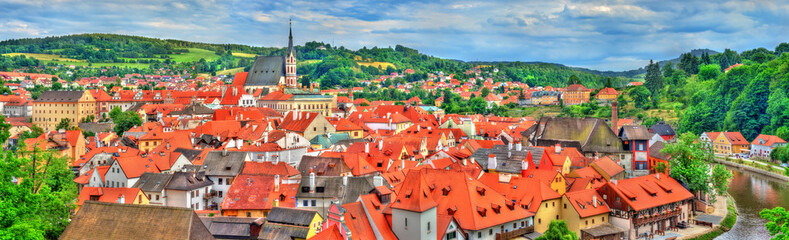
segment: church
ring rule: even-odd
[[[288,48],[286,52],[286,56],[256,56],[254,63],[248,72],[241,72],[236,75],[233,85],[240,86],[248,93],[254,93],[261,90],[260,98],[256,102],[258,107],[269,107],[283,114],[283,115],[289,111],[316,112],[328,117],[331,115],[332,109],[337,108],[336,96],[324,95],[319,94],[319,89],[314,86],[318,84],[310,84],[310,86],[301,86],[298,80],[297,69],[297,62],[293,46],[292,26],[289,30],[289,35]]]

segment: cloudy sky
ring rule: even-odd
[[[481,1],[434,1],[388,0],[366,1],[341,0],[297,1],[257,0],[227,1],[199,0],[193,1],[147,0],[138,1],[38,0],[0,0],[0,40],[81,33],[114,33],[215,43],[235,43],[259,46],[285,46],[287,42],[287,21],[292,18],[296,45],[315,40],[356,49],[366,46],[392,47],[397,44],[415,48],[428,55],[470,61],[544,61],[603,70],[626,70],[644,66],[651,59],[668,59],[695,48],[708,48],[720,51],[727,48],[739,51],[762,47],[773,49],[778,43],[789,40],[789,2],[760,0],[721,1],[671,0],[651,1],[578,1],[574,0],[526,1],[491,0]]]

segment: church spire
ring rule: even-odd
[[[293,47],[292,24],[292,19],[289,19],[289,38],[288,49],[288,53],[286,54],[293,54]]]

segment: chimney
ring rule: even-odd
[[[562,150],[561,145],[557,143],[556,145],[555,143],[555,152],[556,154],[560,154]]]
[[[617,134],[618,128],[618,105],[616,101],[613,101],[612,104],[612,111],[611,130],[612,128],[616,135]]]
[[[513,148],[513,144],[514,143],[510,142],[508,144],[508,150],[512,150]]]
[[[347,186],[348,182],[348,175],[344,175],[342,178],[342,182],[343,186]]]
[[[241,149],[243,144],[243,140],[241,138],[237,138],[239,139],[236,139],[236,145],[237,149]]]
[[[380,152],[381,151],[383,150],[383,140],[380,140],[379,143],[379,148],[378,146]]]
[[[370,149],[369,143],[365,143],[365,153],[368,153],[369,155]]]
[[[488,160],[487,167],[489,171],[491,170],[495,170],[497,165],[497,160],[495,155],[493,154],[489,154]]]
[[[222,156],[227,156],[227,149],[225,149],[227,148],[223,149],[222,154]]]
[[[280,183],[280,177],[279,175],[275,175],[274,178],[274,191],[279,191]]]
[[[298,119],[298,115],[297,117],[298,112],[294,111],[292,112],[293,114],[293,121],[299,120]]]
[[[373,181],[374,187],[384,186],[383,185],[383,177],[379,175],[377,175],[373,177]]]
[[[279,163],[279,156],[277,155],[272,155],[273,164],[276,165]]]
[[[468,164],[467,158],[466,160],[465,157],[462,161],[463,166],[467,166]]]
[[[275,198],[273,202],[273,207],[278,207],[279,205],[279,199],[277,198]]]
[[[311,82],[310,85],[309,92],[312,93],[313,93],[313,85]]]
[[[125,203],[125,197],[126,196],[122,195],[117,199],[117,203],[121,203],[121,204]]]
[[[597,195],[593,195],[593,200],[592,198],[593,205],[596,209],[598,206],[598,202]]]
[[[310,172],[309,179],[310,188],[310,192],[313,193],[315,192],[315,174],[314,172]]]
[[[617,180],[616,179],[612,179],[611,182],[613,185],[617,185]]]
[[[656,173],[655,175],[656,179],[658,179],[659,181],[660,177],[659,173]]]
[[[516,150],[517,151],[522,151],[522,144],[517,144],[516,146],[515,144]]]
[[[399,170],[403,170],[405,167],[405,160],[401,160],[401,167],[400,165],[401,169]]]

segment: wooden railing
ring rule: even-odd
[[[663,214],[656,216],[644,218],[639,218],[633,219],[633,225],[638,226],[649,223],[662,220],[668,219],[672,217],[680,215],[680,211],[674,211],[672,212],[667,214]]]
[[[496,236],[496,240],[504,240],[511,239],[522,236],[522,235],[534,232],[534,226],[530,226],[523,228],[519,229],[508,232],[502,233],[497,233]]]

